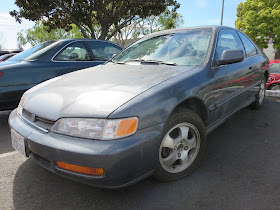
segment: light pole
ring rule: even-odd
[[[223,0],[222,5],[222,10],[221,21],[221,25],[223,25],[223,20],[224,6],[224,0]]]

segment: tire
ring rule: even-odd
[[[190,174],[198,165],[202,158],[205,151],[206,145],[206,141],[207,137],[205,125],[199,116],[193,112],[189,110],[180,108],[171,115],[167,121],[164,129],[163,134],[162,140],[159,148],[158,161],[156,169],[154,173],[153,177],[161,181],[174,181],[182,178]]]
[[[260,109],[262,105],[265,98],[266,84],[266,82],[264,78],[261,82],[260,88],[258,94],[257,93],[255,102],[252,103],[252,108],[255,109]]]
[[[271,86],[270,89],[271,90],[276,91],[280,91],[280,84],[275,84]]]

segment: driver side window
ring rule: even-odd
[[[234,30],[227,29],[223,29],[219,31],[218,44],[216,49],[216,53],[219,60],[221,59],[221,56],[224,50],[241,50],[245,53],[243,45],[238,35]]]
[[[82,42],[76,42],[74,43],[69,45],[57,55],[54,59],[56,61],[90,61],[92,60],[90,54],[87,50]]]

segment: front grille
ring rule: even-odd
[[[56,121],[54,121],[37,116],[31,113],[24,109],[23,108],[22,114],[23,120],[24,120],[29,124],[34,126],[34,127],[44,131],[47,132],[51,129],[55,122]]]

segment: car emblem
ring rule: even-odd
[[[35,114],[32,114],[31,119],[32,122],[35,122],[36,118]]]

